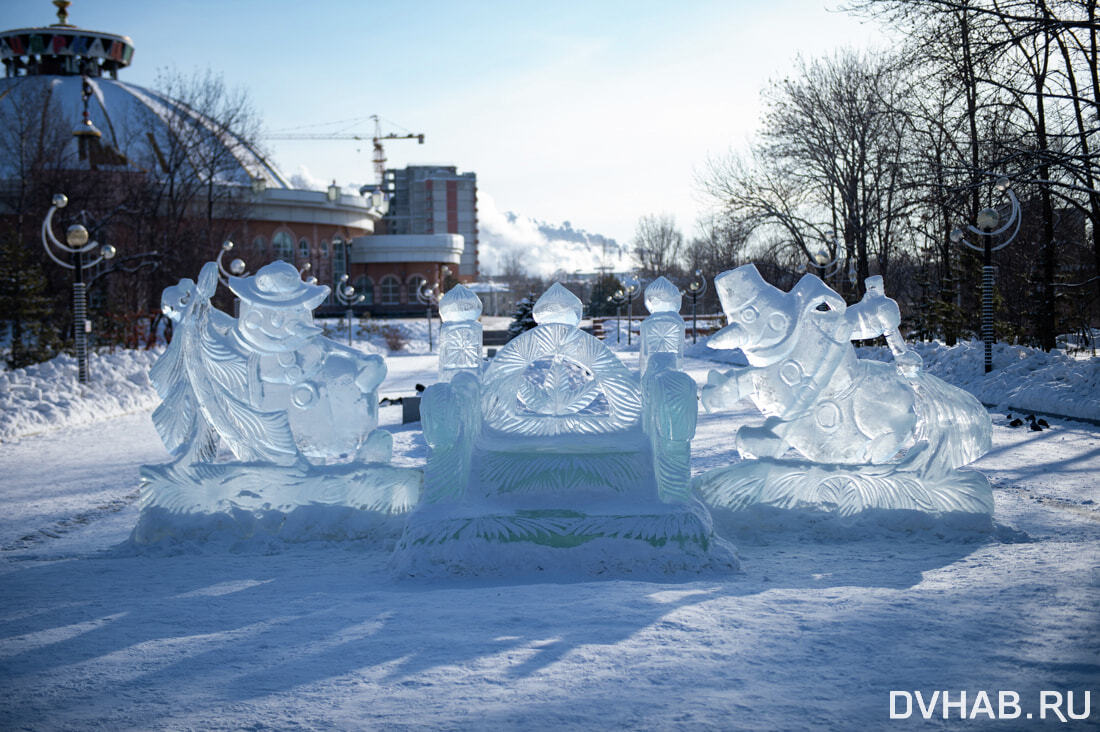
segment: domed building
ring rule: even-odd
[[[215,258],[225,238],[237,243],[232,256],[242,257],[251,271],[274,259],[283,259],[331,286],[346,273],[359,283],[364,298],[357,308],[381,314],[420,311],[415,295],[418,282],[442,280],[448,269],[456,272],[463,253],[462,236],[422,237],[406,252],[389,236],[384,246],[372,247],[371,238],[390,201],[381,190],[347,191],[333,184],[326,192],[293,187],[246,132],[247,122],[227,100],[198,85],[180,84],[183,95],[165,94],[119,80],[134,59],[134,43],[126,36],[80,28],[68,23],[67,2],[60,0],[57,24],[0,32],[0,58],[6,72],[0,82],[0,218],[40,220],[52,192],[65,192],[94,219],[113,218],[98,235],[118,247],[120,256],[142,250],[159,250],[163,264],[145,296],[152,300],[169,279],[197,275],[197,264]],[[399,282],[400,296],[375,297],[373,279],[347,272],[352,262],[375,273],[385,269],[387,283]],[[65,185],[71,190],[53,191],[49,186]]]

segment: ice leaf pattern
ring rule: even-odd
[[[563,359],[555,358],[550,362],[549,367],[544,373],[529,374],[521,383],[519,396],[524,405],[534,413],[552,416],[558,416],[580,412],[590,405],[598,394],[597,385],[590,375],[584,373],[582,368],[576,365],[571,368]]]
[[[607,433],[622,430],[638,424],[641,411],[641,395],[636,378],[601,341],[571,325],[560,323],[547,323],[523,333],[500,350],[482,377],[485,424],[493,429],[519,434],[539,435]],[[525,383],[544,369],[548,379],[555,359],[564,362],[552,379],[559,383],[572,367],[564,364],[575,364],[579,373],[591,374],[591,382],[581,387],[571,387],[558,393],[556,408],[551,397],[537,395],[539,382]],[[578,412],[568,410],[579,405]]]
[[[151,377],[164,401],[154,413],[154,422],[165,445],[181,459],[209,458],[215,434],[220,436],[237,458],[249,461],[267,461],[283,464],[293,463],[299,455],[285,412],[259,411],[236,395],[248,395],[248,355],[224,332],[225,318],[215,318],[209,299],[208,268],[204,268],[199,288],[188,279],[165,291],[165,310],[175,322],[174,338],[166,352],[151,371]]]

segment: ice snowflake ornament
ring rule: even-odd
[[[752,264],[720,274],[714,281],[729,324],[709,339],[710,348],[741,349],[749,365],[722,373],[712,370],[701,397],[708,411],[729,406],[747,397],[768,417],[761,427],[740,427],[735,441],[746,461],[699,476],[694,483],[709,504],[740,510],[754,505],[827,512],[849,517],[870,510],[909,510],[932,514],[993,514],[993,495],[988,481],[979,471],[959,470],[991,448],[991,420],[975,397],[920,370],[920,357],[908,349],[898,330],[900,315],[897,304],[883,293],[881,277],[869,278],[864,299],[849,309],[842,298],[814,275],[806,275],[787,294],[764,281]],[[851,340],[884,336],[895,356],[894,365],[857,359]],[[787,457],[789,447],[800,456]]]
[[[260,269],[254,277],[229,277],[229,287],[241,300],[239,320],[214,308],[210,301],[219,281],[216,263],[205,264],[196,283],[186,278],[163,292],[162,309],[174,324],[171,344],[151,370],[150,378],[164,401],[152,415],[156,429],[175,459],[170,465],[144,467],[143,513],[133,539],[144,544],[181,532],[183,524],[171,516],[188,515],[192,530],[198,516],[234,515],[233,523],[245,536],[257,528],[247,517],[278,512],[285,514],[305,506],[329,505],[385,512],[403,512],[416,500],[420,473],[389,467],[393,437],[377,427],[377,389],[387,371],[381,356],[366,355],[325,338],[313,322],[312,310],[328,296],[328,288],[303,282],[295,267],[279,260]],[[237,462],[216,462],[219,445],[229,451]]]

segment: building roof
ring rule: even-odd
[[[131,63],[135,48],[127,36],[82,29],[68,23],[67,2],[59,3],[58,23],[42,27],[0,31],[0,58],[5,68],[5,78],[0,79],[0,124],[5,130],[20,131],[37,112],[48,109],[48,118],[70,130],[82,119],[84,84],[89,88],[88,118],[101,135],[93,145],[94,164],[118,167],[134,167],[152,172],[164,165],[176,141],[187,139],[186,148],[196,171],[208,168],[195,159],[220,161],[212,175],[217,183],[251,185],[254,179],[262,179],[266,188],[290,189],[286,179],[261,152],[199,111],[153,90],[117,80],[118,71]],[[9,178],[20,173],[9,159],[0,160],[0,177]],[[69,135],[67,153],[77,153],[77,140]]]
[[[218,167],[216,182],[250,185],[253,178],[262,178],[267,188],[286,189],[291,187],[278,169],[253,147],[186,105],[149,89],[119,81],[100,77],[87,79],[92,91],[88,109],[90,121],[102,134],[98,144],[105,150],[103,164],[155,169],[171,147],[173,138],[192,137],[198,143],[191,146],[192,155],[224,161]],[[13,131],[20,127],[20,118],[49,104],[52,108],[49,117],[68,131],[81,120],[83,78],[73,75],[27,75],[0,79],[0,125]],[[15,160],[0,160],[0,177],[9,178],[18,173],[10,169]],[[76,160],[76,139],[70,135],[66,140],[72,159]]]

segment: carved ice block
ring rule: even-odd
[[[433,384],[425,391],[422,406],[423,431],[429,450],[422,504],[411,514],[395,555],[395,565],[403,574],[532,572],[579,564],[598,572],[673,568],[736,567],[732,547],[714,535],[708,512],[690,493],[690,448],[698,405],[694,381],[675,367],[675,354],[658,353],[644,383],[601,341],[578,328],[582,310],[580,299],[556,283],[533,305],[537,325],[506,344],[482,373],[457,373],[450,383]]]
[[[641,323],[641,338],[639,367],[642,374],[646,373],[650,359],[655,353],[669,353],[675,356],[674,369],[682,368],[683,355],[685,339],[685,324],[679,312],[682,302],[682,295],[678,288],[663,276],[653,281],[646,289],[644,295],[646,307],[652,314]]]
[[[172,342],[151,369],[151,379],[164,401],[153,413],[154,425],[175,460],[169,465],[144,468],[143,516],[134,540],[152,540],[202,523],[173,523],[170,517],[177,514],[255,516],[257,511],[278,513],[269,525],[278,527],[292,511],[311,506],[331,506],[387,512],[403,512],[415,501],[420,485],[420,472],[389,467],[393,437],[377,428],[378,387],[387,373],[381,356],[363,354],[324,337],[313,322],[312,311],[328,294],[328,288],[303,282],[294,266],[279,260],[261,268],[254,277],[229,277],[228,287],[241,299],[239,320],[214,308],[210,300],[219,281],[216,263],[205,264],[196,283],[186,278],[163,292],[162,309],[174,323]],[[229,450],[238,462],[216,462],[219,443]],[[255,526],[226,521],[248,536]]]
[[[478,373],[483,363],[482,353],[483,337],[482,325],[478,321],[482,311],[482,301],[473,291],[461,284],[457,284],[443,296],[439,304],[440,317],[443,322],[440,335],[439,368],[440,381],[450,381],[456,373],[465,372]]]
[[[705,497],[714,504],[739,508],[755,504],[807,508],[849,515],[872,509],[904,509],[936,514],[952,513],[991,514],[994,506],[989,482],[978,472],[959,469],[991,449],[991,423],[988,413],[973,396],[920,370],[920,359],[907,348],[897,329],[900,319],[897,304],[882,293],[881,278],[870,278],[865,299],[848,309],[843,299],[814,275],[805,275],[789,293],[767,284],[751,264],[719,275],[714,281],[729,324],[707,342],[713,348],[739,348],[744,354],[749,366],[711,373],[701,397],[707,409],[722,408],[748,396],[768,418],[761,427],[740,427],[735,442],[746,461],[702,475],[695,482]],[[885,335],[896,358],[894,365],[857,359],[851,340]],[[794,448],[801,457],[786,458],[787,449]]]

